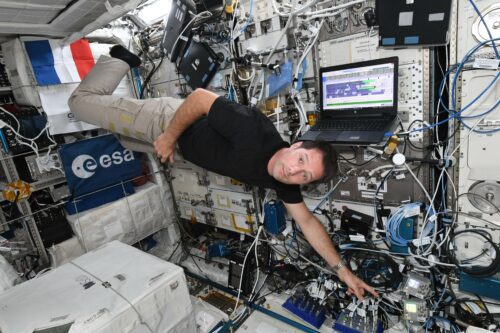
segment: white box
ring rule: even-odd
[[[85,250],[92,250],[112,240],[118,240],[128,244],[132,244],[148,236],[173,223],[174,217],[174,213],[171,201],[171,197],[165,198],[160,185],[149,183],[140,187],[137,192],[129,196],[108,204],[77,214],[66,216],[75,234],[79,239]]]
[[[154,332],[196,332],[196,328],[192,325],[192,306],[183,271],[180,267],[160,259],[117,241],[113,241],[98,249],[90,252],[40,277],[16,286],[0,294],[0,331],[4,333],[31,333],[35,331],[69,325],[69,333],[129,333],[150,332],[146,325]]]
[[[17,103],[24,105],[28,105],[37,107],[41,107],[41,102],[36,87],[36,83],[30,66],[26,57],[22,43],[20,39],[14,39],[1,44],[3,54],[6,68],[9,75],[9,79],[12,85],[13,94]]]

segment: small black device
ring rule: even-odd
[[[241,293],[248,296],[251,292],[254,281],[254,276],[256,265],[255,258],[253,253],[248,256],[245,263],[245,267],[243,270],[243,265],[245,253],[241,252],[235,252],[231,255],[230,260],[228,276],[228,287],[238,292],[240,285],[240,279],[242,279],[241,284]]]
[[[191,40],[190,44],[187,47],[180,61],[178,69],[181,74],[182,74],[189,85],[193,90],[197,88],[205,88],[209,83],[219,68],[217,57],[211,49],[205,44]]]
[[[175,62],[182,49],[185,45],[184,39],[180,36],[186,26],[189,22],[189,12],[195,12],[195,5],[187,0],[173,0],[171,5],[171,9],[166,24],[163,37],[161,44],[171,62]]]
[[[333,144],[372,144],[381,142],[388,132],[393,128],[397,114],[398,57],[391,57],[373,60],[321,68],[319,72],[320,82],[320,95],[321,105],[319,121],[299,139],[306,141],[320,140],[329,142]]]
[[[450,15],[452,0],[426,1],[404,0],[393,1],[381,0],[376,0],[376,16],[379,23],[379,45],[385,47],[394,47],[424,45],[428,46],[435,45],[447,45],[449,38]]]
[[[33,217],[35,221],[43,243],[46,248],[48,248],[55,244],[60,243],[72,237],[73,233],[71,227],[67,221],[65,212],[63,206],[52,206],[55,204],[47,191],[38,191],[33,193],[29,200],[32,211],[34,212]],[[48,205],[51,208],[47,208]]]
[[[344,208],[341,217],[341,230],[348,232],[350,234],[361,234],[366,236],[369,234],[370,230],[373,226],[373,222],[374,218],[370,216],[357,211],[346,208]]]

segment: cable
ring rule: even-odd
[[[259,234],[258,232],[255,241],[254,251],[256,264],[256,268],[257,274],[256,276],[254,285],[251,292],[249,296],[249,299],[252,299],[254,295],[255,290],[259,280],[259,275],[260,271],[258,255],[258,250],[257,252],[258,246],[258,242]],[[243,278],[243,271],[240,279],[240,283]]]
[[[441,125],[455,118],[459,118],[459,116],[478,100],[493,86],[500,75],[500,73],[497,73],[494,78],[482,92],[477,96],[468,104],[462,108],[458,111],[452,111],[447,109],[445,105],[441,102],[443,107],[452,114],[447,118],[442,120],[424,127],[414,129],[405,133],[397,133],[400,134],[407,134],[420,131],[428,130]],[[456,72],[453,79],[452,90],[452,103],[454,110],[456,110],[456,98],[455,94],[457,81],[460,73],[465,65],[465,64],[469,62],[469,58],[480,48],[487,43],[496,41],[500,39],[500,38],[495,38],[490,40],[484,41],[478,44],[468,51],[468,52],[464,57],[462,61],[447,72],[442,80],[441,84],[444,84],[451,71],[455,70]],[[498,105],[500,101],[498,101],[490,110],[480,115],[484,115],[495,110]],[[442,100],[442,95],[440,95],[440,100]],[[500,127],[499,129],[493,131],[500,131]],[[487,133],[491,133],[491,131]]]
[[[139,312],[136,308],[129,300],[116,290],[108,283],[105,285],[108,285],[107,289],[111,290],[120,297],[126,302],[130,305],[137,315],[141,324],[145,326],[148,330],[149,332],[154,333],[154,332],[151,328],[143,319],[143,318]],[[103,281],[98,277],[72,261],[68,262],[85,273],[91,276],[98,281],[104,286],[106,281]]]
[[[163,53],[160,61],[158,65],[154,65],[153,69],[151,71],[148,75],[143,84],[140,93],[139,99],[143,99],[144,97],[144,93],[146,88],[154,74],[161,66],[166,56],[166,53],[161,52]]]
[[[258,239],[263,229],[263,226],[261,225],[258,230],[256,238],[254,240],[250,246],[245,256],[243,261],[238,290],[237,299],[235,303],[235,306],[230,316],[231,317],[237,309],[239,301],[241,294],[241,288],[243,280],[244,272],[247,258],[250,253],[253,246],[257,246]]]
[[[407,247],[411,243],[411,239],[407,239],[403,238],[400,234],[400,226],[404,219],[414,216],[418,216],[420,212],[420,207],[423,205],[419,202],[414,202],[401,206],[390,214],[387,221],[386,226],[386,237],[390,244],[398,246]]]
[[[490,234],[483,230],[476,230],[466,229],[453,233],[449,238],[448,244],[447,246],[448,256],[452,262],[464,272],[472,276],[477,277],[486,277],[494,275],[500,268],[500,250],[498,246],[493,241]],[[454,242],[457,237],[465,234],[472,234],[480,236],[481,238],[485,240],[485,243],[488,243],[495,252],[492,256],[492,260],[491,264],[485,267],[483,266],[479,266],[473,263],[465,266],[457,259],[455,255],[455,251]],[[487,249],[481,255],[481,256],[488,253]],[[471,258],[464,260],[461,261],[467,261]]]
[[[212,15],[213,14],[209,11],[204,11],[196,15],[189,21],[176,39],[171,49],[172,51],[175,50],[175,49],[180,38],[185,36],[183,35],[188,28],[190,28],[191,24],[198,18],[210,18]]]
[[[493,38],[490,30],[488,26],[485,21],[483,16],[477,7],[474,1],[473,0],[469,0],[469,1],[473,7],[479,17],[485,28],[487,32],[490,39],[491,40],[493,40]],[[495,52],[497,60],[498,59],[500,59],[500,55],[498,49],[497,51],[496,43],[494,42],[492,42],[492,46]]]
[[[398,265],[389,255],[382,253],[366,252],[350,248],[346,248],[342,252],[347,265],[352,271],[355,274],[364,281],[369,281],[370,285],[375,288],[394,289],[398,286],[402,279]]]
[[[471,201],[471,197],[470,199],[469,196],[472,197],[479,199],[484,203],[485,203],[493,208],[494,208],[495,212],[489,214],[493,214],[500,213],[500,207],[496,206],[495,204],[488,200],[484,197],[480,195],[473,193],[469,192],[465,192],[463,193],[462,193],[457,196],[457,200],[461,197],[463,196],[467,196],[469,201]]]
[[[17,129],[5,122],[0,120],[0,128],[4,127],[8,127],[16,136],[16,141],[20,144],[29,147],[36,154],[37,158],[40,158],[38,144],[37,146],[36,140],[38,139],[45,133],[50,142],[53,142],[46,148],[48,149],[47,154],[43,157],[49,160],[49,156],[53,147],[58,145],[50,135],[48,131],[51,124],[47,121],[44,127],[36,136],[32,138],[28,138],[19,133],[21,126],[16,116],[4,108],[0,106],[0,110],[7,114],[15,121]],[[62,169],[54,166],[53,168],[62,171]],[[21,141],[21,139],[29,142]]]

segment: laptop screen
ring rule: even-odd
[[[322,111],[339,110],[345,111],[354,110],[361,114],[363,110],[370,111],[380,111],[395,110],[397,105],[397,57],[388,58],[349,64],[324,68],[320,69],[321,79]]]

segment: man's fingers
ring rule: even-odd
[[[175,162],[174,159],[174,154],[172,153],[169,158],[170,163],[174,163]]]
[[[355,289],[355,294],[358,299],[363,300],[364,300],[364,289],[360,287],[359,287]]]
[[[374,296],[378,298],[379,296],[378,292],[376,292],[374,288],[369,286],[365,284],[364,288],[370,293]]]

